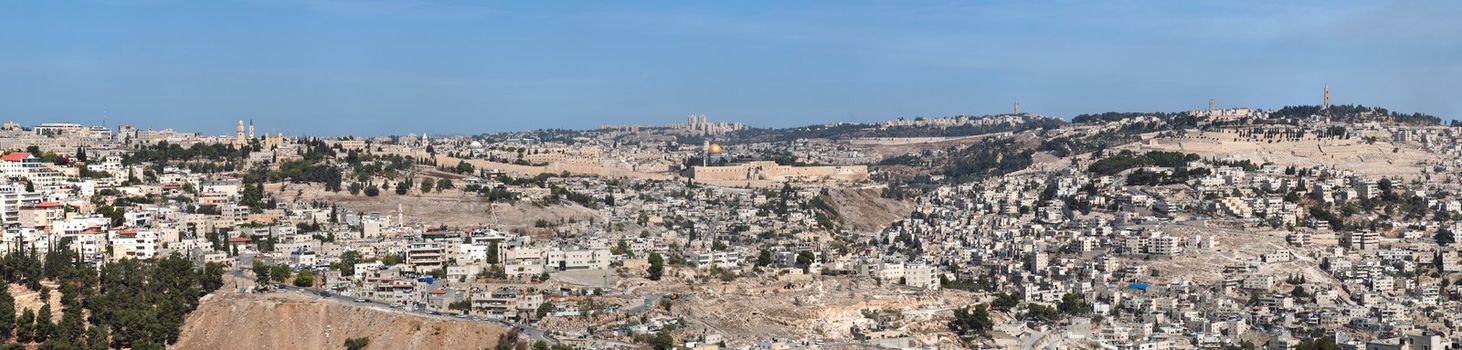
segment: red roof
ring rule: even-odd
[[[42,202],[37,204],[33,207],[40,208],[49,208],[58,207],[62,206],[62,204],[55,202]]]
[[[0,160],[7,161],[20,161],[24,159],[29,158],[32,154],[25,152],[14,152],[0,156]]]
[[[243,236],[238,236],[236,237],[231,237],[227,240],[231,243],[244,243],[251,242],[251,238]]]

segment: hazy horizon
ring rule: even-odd
[[[1064,2],[1059,5],[1023,3],[867,2],[605,3],[487,3],[444,1],[296,1],[250,0],[208,2],[95,0],[0,4],[0,118],[27,124],[67,121],[91,125],[129,123],[145,128],[228,134],[239,119],[254,120],[258,132],[304,135],[468,134],[553,128],[591,129],[600,124],[669,125],[692,113],[763,128],[907,118],[1006,113],[1018,99],[1024,112],[1059,117],[1114,111],[1179,111],[1205,108],[1210,97],[1221,107],[1273,108],[1320,104],[1322,87],[1329,82],[1335,104],[1359,104],[1457,119],[1462,110],[1462,20],[1462,2],[1301,2],[1267,3],[1134,1],[1115,3]]]

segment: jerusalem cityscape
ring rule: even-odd
[[[19,2],[0,4],[0,192],[0,349],[686,349],[1131,349],[1462,350],[1462,33],[1462,5],[1449,2],[1129,2],[1108,4],[968,3],[484,3],[441,1],[228,1],[211,2],[141,1]]]

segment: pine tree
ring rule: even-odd
[[[657,281],[661,279],[664,269],[664,259],[659,253],[651,253],[648,259],[649,266],[647,270],[648,275],[648,279]]]
[[[26,308],[16,320],[16,337],[19,342],[24,343],[29,343],[34,337],[34,333],[36,317],[35,313],[30,309]]]
[[[85,322],[82,317],[80,309],[75,307],[64,308],[63,315],[60,324],[56,327],[55,338],[59,339],[68,340],[74,343],[80,343],[79,339],[85,335]]]
[[[486,257],[487,263],[492,264],[498,264],[498,259],[499,249],[497,241],[491,241],[487,249]]]
[[[97,325],[88,329],[86,333],[86,344],[88,350],[105,350],[109,348],[110,344],[109,333],[107,327],[103,325]]]
[[[17,322],[16,317],[14,300],[8,290],[8,284],[0,283],[0,339],[7,339],[13,334]]]
[[[52,312],[50,304],[42,300],[43,304],[36,315],[34,330],[34,342],[44,342],[53,337],[56,326],[52,323]]]
[[[402,181],[397,183],[395,187],[395,193],[398,195],[403,195],[407,194],[411,186],[411,180],[407,179],[406,181]]]

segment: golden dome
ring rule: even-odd
[[[718,144],[711,144],[709,147],[708,151],[709,153],[718,154],[722,152],[722,147]]]

